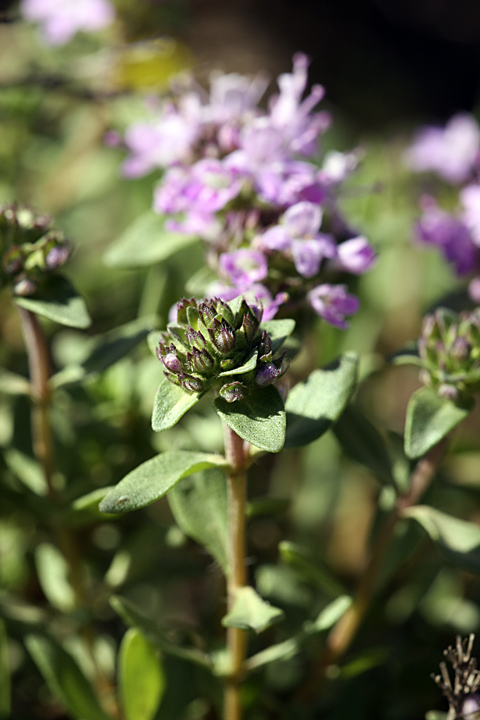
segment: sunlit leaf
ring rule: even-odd
[[[154,401],[154,406],[152,416],[152,427],[154,431],[162,431],[173,427],[184,414],[198,402],[199,398],[199,394],[189,394],[178,386],[174,385],[165,377],[163,377],[158,388]]]
[[[277,349],[279,349],[284,342],[291,334],[295,328],[295,320],[287,318],[285,319],[271,320],[262,322],[260,329],[268,332],[272,341],[272,351],[275,353]]]
[[[44,593],[51,605],[63,611],[68,611],[73,609],[75,605],[75,593],[69,581],[69,567],[64,557],[53,545],[46,543],[42,543],[36,548],[35,557],[38,578]]]
[[[285,406],[287,414],[287,430],[285,443],[286,447],[296,447],[308,444],[323,435],[339,417],[346,406],[355,389],[357,374],[358,358],[355,353],[346,353],[333,364],[327,368],[315,370],[311,373],[305,382],[296,384],[289,392]]]
[[[214,402],[215,409],[224,422],[244,440],[267,452],[279,452],[284,446],[286,421],[283,401],[277,389],[273,385],[250,393],[244,400],[229,403],[219,397]]]
[[[158,653],[149,640],[136,628],[129,628],[122,641],[119,652],[119,691],[123,713],[125,720],[152,720],[160,704],[165,688],[165,677]]]
[[[101,512],[110,513],[127,512],[147,506],[166,494],[180,479],[200,470],[212,467],[225,465],[225,459],[221,456],[185,451],[167,451],[143,463],[132,471],[111,490],[102,501],[99,506]]]
[[[90,326],[91,320],[84,300],[77,292],[69,280],[61,276],[53,276],[45,281],[37,295],[30,297],[15,297],[17,305],[34,313],[43,316],[60,324],[73,327],[86,328]]]
[[[440,397],[432,388],[422,387],[411,396],[407,410],[405,433],[405,453],[409,458],[414,459],[421,457],[448,435],[460,422],[466,418],[472,409],[474,402],[464,407],[460,407],[451,401]]]
[[[262,632],[269,627],[283,620],[284,614],[282,610],[274,607],[260,597],[252,587],[246,586],[237,590],[233,607],[229,613],[222,620],[222,624],[226,627],[231,627],[245,629],[251,629],[258,633]]]

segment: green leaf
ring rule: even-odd
[[[423,456],[451,432],[461,421],[467,417],[473,406],[473,402],[466,407],[460,407],[451,401],[440,397],[432,388],[424,387],[416,391],[411,397],[407,409],[405,432],[405,453],[412,460]]]
[[[178,386],[174,385],[165,377],[162,378],[155,397],[152,418],[152,427],[154,431],[162,431],[173,427],[183,415],[199,401],[200,396],[196,394],[189,394]]]
[[[231,627],[245,629],[251,629],[258,633],[263,631],[274,624],[279,622],[284,619],[284,614],[282,610],[274,607],[260,597],[252,587],[246,586],[237,590],[233,607],[229,613],[222,620],[223,627]]]
[[[119,690],[124,720],[152,720],[159,706],[165,690],[165,678],[162,666],[156,650],[147,638],[136,628],[129,628],[122,641],[119,652]]]
[[[51,638],[37,634],[31,634],[26,637],[25,643],[33,659],[45,680],[51,692],[62,704],[70,715],[79,720],[112,720],[102,709],[92,687],[71,655],[67,652]]]
[[[272,341],[272,351],[275,352],[283,344],[287,337],[289,337],[295,328],[295,321],[292,319],[281,319],[277,320],[270,320],[261,323],[260,329],[268,332]]]
[[[51,381],[53,388],[80,381],[90,376],[104,371],[127,355],[145,339],[151,330],[151,322],[141,319],[127,324],[113,330],[101,336],[92,338],[86,341],[86,350],[85,357],[79,365],[68,366],[52,377]]]
[[[445,712],[434,710],[430,710],[432,711],[428,711],[425,715],[425,720],[448,720],[448,714]]]
[[[429,506],[419,505],[404,510],[402,514],[417,521],[426,531],[432,540],[437,544],[444,555],[450,562],[480,576],[480,527],[473,523],[449,515]]]
[[[31,390],[30,383],[27,378],[4,369],[0,368],[0,392],[9,395],[29,395]]]
[[[282,541],[279,545],[279,550],[280,556],[283,562],[295,568],[306,581],[317,586],[329,595],[337,596],[344,593],[344,589],[325,567],[316,560],[313,559],[308,552],[299,546],[289,541]]]
[[[219,373],[218,377],[223,377],[233,375],[245,374],[245,373],[253,371],[256,369],[257,363],[258,352],[259,351],[255,350],[242,366],[229,370]]]
[[[210,469],[196,474],[184,480],[173,488],[168,497],[169,504],[175,519],[181,530],[187,535],[205,547],[220,565],[225,575],[229,575],[227,544],[228,533],[227,526],[227,502],[225,476],[219,469]]]
[[[151,619],[146,616],[130,600],[116,596],[112,596],[109,601],[112,608],[124,621],[128,626],[137,628],[160,649],[167,653],[191,662],[205,668],[211,669],[212,665],[211,658],[205,653],[194,648],[186,648],[175,645],[172,641],[168,639],[164,631]]]
[[[310,632],[322,632],[329,629],[334,626],[351,606],[353,601],[351,597],[346,595],[342,595],[333,601],[322,610],[309,628]]]
[[[74,591],[69,581],[69,567],[63,556],[54,546],[47,543],[42,543],[35,549],[35,559],[38,578],[43,591],[51,605],[65,612],[72,610],[75,606],[76,602]]]
[[[344,411],[334,426],[333,431],[345,451],[352,459],[370,469],[377,478],[385,485],[394,485],[395,481],[393,477],[392,462],[384,438],[375,427],[355,405],[349,405]]]
[[[346,353],[334,363],[326,368],[315,370],[311,373],[305,382],[297,384],[289,392],[286,403],[287,421],[286,447],[297,447],[311,443],[325,433],[329,428],[340,416],[355,390],[357,377],[358,358],[355,353]]]
[[[31,457],[22,453],[12,447],[4,453],[4,458],[7,465],[11,472],[27,487],[33,492],[38,495],[45,496],[48,492],[48,487],[46,481],[44,472],[39,463]]]
[[[99,505],[110,491],[115,488],[112,486],[102,488],[98,488],[78,498],[71,503],[65,514],[65,520],[71,525],[79,526],[86,525],[100,521],[105,522],[105,520],[117,518],[119,514],[114,514],[108,515],[100,511]]]
[[[215,409],[223,421],[243,439],[259,448],[268,452],[278,452],[284,447],[286,420],[283,401],[277,389],[273,385],[250,393],[244,400],[228,403],[222,398],[217,398],[214,402]]]
[[[16,297],[15,301],[17,305],[34,313],[43,316],[60,324],[73,327],[86,328],[90,326],[91,320],[83,298],[79,295],[69,280],[61,276],[53,276],[44,283],[37,296],[27,297]]]
[[[112,267],[123,267],[127,268],[147,266],[162,261],[178,251],[198,241],[198,236],[173,232],[165,229],[165,218],[149,210],[141,216],[117,238],[108,249],[104,256],[105,264]]]
[[[11,705],[10,665],[9,660],[6,628],[4,623],[0,619],[0,718],[6,718],[10,717]]]
[[[146,506],[154,502],[166,494],[180,479],[200,470],[216,466],[225,466],[225,460],[223,456],[213,455],[187,451],[167,451],[145,462],[132,471],[111,490],[102,501],[99,507],[101,512],[110,513],[129,512]]]

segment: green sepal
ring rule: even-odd
[[[119,649],[118,668],[118,678],[120,702],[125,720],[150,720],[154,718],[163,696],[166,682],[163,668],[156,649],[138,628],[129,628],[123,638]]]
[[[166,259],[180,250],[198,241],[198,236],[173,232],[165,229],[165,218],[149,210],[134,221],[108,248],[103,259],[107,266],[127,268],[148,266]]]
[[[253,391],[244,399],[230,404],[221,398],[216,398],[214,405],[216,411],[223,421],[244,440],[267,452],[278,452],[283,448],[285,439],[286,419],[283,400],[274,385]]]
[[[230,574],[227,545],[228,539],[227,514],[227,502],[225,476],[222,471],[216,468],[212,468],[195,474],[185,479],[174,487],[167,497],[173,515],[178,525],[183,532],[207,549],[214,559],[218,562],[226,576]]]
[[[146,616],[134,603],[127,599],[117,596],[112,596],[109,601],[112,608],[123,620],[128,626],[137,628],[153,643],[161,650],[171,655],[188,661],[207,669],[212,669],[212,662],[210,656],[203,652],[194,648],[188,648],[176,645],[167,637],[167,633],[161,628],[150,618]]]
[[[223,456],[214,455],[178,450],[180,451],[167,451],[145,462],[133,470],[114,487],[105,497],[99,505],[100,512],[111,513],[127,512],[145,507],[162,497],[182,478],[201,470],[211,467],[225,466],[225,460]]]
[[[158,388],[154,401],[152,417],[152,429],[155,431],[162,431],[173,427],[183,415],[199,401],[201,395],[188,393],[180,387],[171,383],[166,377],[163,377]]]
[[[258,353],[255,349],[241,366],[228,370],[221,372],[218,375],[219,378],[235,375],[240,375],[255,371],[257,364]]]
[[[63,325],[72,327],[85,328],[90,327],[91,321],[85,302],[67,278],[58,275],[45,279],[37,293],[30,297],[14,297],[15,302],[18,306]]]
[[[284,612],[280,609],[272,606],[260,597],[256,591],[250,586],[240,587],[236,592],[234,604],[231,610],[222,620],[222,626],[229,627],[254,630],[258,634],[266,629],[283,620],[284,616]]]
[[[28,650],[53,695],[57,698],[72,717],[81,720],[112,720],[101,707],[92,686],[83,673],[71,655],[67,652],[51,638],[38,634],[30,634],[25,638],[25,643]]]
[[[402,516],[416,520],[438,546],[445,558],[455,565],[476,575],[480,575],[480,527],[474,523],[454,517],[434,508],[422,504],[403,510]]]
[[[474,405],[474,400],[469,401],[462,407],[447,399],[441,398],[433,388],[423,387],[416,391],[410,398],[407,409],[404,445],[406,455],[411,459],[416,459],[423,456],[443,439],[463,420],[468,416]]]
[[[343,355],[334,363],[323,369],[314,370],[309,376],[305,382],[296,384],[289,392],[285,406],[287,414],[287,429],[285,443],[285,447],[299,447],[310,443],[323,435],[340,416],[355,390],[357,379],[358,357],[356,353],[350,352]]]

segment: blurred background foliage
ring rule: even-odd
[[[202,82],[214,68],[252,74],[264,68],[273,77],[290,68],[292,54],[299,49],[311,56],[311,81],[324,83],[335,123],[325,137],[325,148],[346,149],[360,144],[366,155],[340,201],[347,215],[378,250],[379,264],[357,282],[362,308],[346,332],[319,324],[314,344],[302,352],[295,367],[323,365],[347,349],[360,352],[363,383],[355,401],[386,439],[399,483],[409,471],[400,444],[408,398],[419,385],[416,369],[390,367],[386,359],[418,335],[423,313],[448,295],[452,303],[461,287],[439,255],[411,242],[418,200],[425,181],[406,172],[402,153],[419,122],[447,119],[455,110],[476,111],[480,73],[480,6],[468,0],[403,0],[265,0],[259,4],[249,0],[116,0],[116,27],[95,37],[78,36],[64,48],[48,48],[39,41],[36,29],[20,21],[15,3],[2,3],[0,31],[0,203],[18,201],[50,214],[76,244],[68,274],[87,301],[94,324],[82,332],[45,323],[51,346],[54,371],[83,361],[88,339],[131,322],[164,327],[170,306],[184,294],[188,279],[202,264],[201,248],[191,247],[148,269],[122,270],[104,264],[106,248],[150,205],[154,175],[135,181],[120,178],[123,150],[103,143],[108,130],[120,130],[143,113],[146,94],[164,92],[172,74],[188,66]],[[115,482],[154,453],[173,448],[220,449],[220,429],[209,423],[209,406],[185,418],[179,428],[154,436],[149,420],[161,369],[144,344],[107,369],[95,368],[84,385],[66,383],[55,392],[52,406],[58,488],[86,565],[90,591],[78,607],[65,587],[65,573],[52,542],[52,519],[38,467],[32,457],[28,401],[0,377],[1,504],[0,509],[0,615],[9,631],[8,657],[12,674],[12,708],[2,715],[17,720],[70,717],[46,688],[22,638],[48,626],[89,677],[96,674],[108,705],[114,681],[116,651],[126,628],[107,603],[110,593],[119,591],[162,623],[172,638],[220,647],[218,597],[222,595],[221,574],[209,555],[177,527],[166,500],[114,521],[99,515],[94,502],[73,506],[75,500]],[[304,701],[300,698],[315,645],[293,659],[273,664],[250,679],[244,691],[250,718],[301,718],[411,720],[442,704],[430,676],[454,634],[478,630],[480,590],[476,576],[449,565],[417,525],[401,524],[386,561],[382,589],[344,663]],[[285,611],[286,622],[268,631],[269,642],[283,640],[325,603],[325,588],[312,569],[322,564],[350,590],[363,567],[378,502],[389,503],[374,474],[375,458],[345,455],[335,434],[329,432],[300,455],[296,450],[261,460],[252,468],[249,491],[253,503],[248,533],[252,572],[261,595]],[[480,522],[479,421],[477,410],[461,428],[427,502],[456,515]],[[166,687],[156,720],[198,720],[217,717],[220,689],[201,667],[164,655]],[[4,370],[27,376],[28,370],[17,312],[3,292],[0,305],[0,364]],[[308,554],[303,566],[278,550],[282,539],[300,545]],[[86,654],[86,616],[100,629]],[[258,501],[267,495],[279,501],[263,509]],[[261,650],[263,635],[253,641]]]

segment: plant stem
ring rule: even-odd
[[[232,610],[238,589],[246,585],[247,578],[246,565],[246,548],[245,529],[246,507],[246,455],[244,441],[232,430],[225,423],[224,427],[225,439],[225,454],[229,467],[227,482],[228,510],[228,534],[229,572],[227,580],[228,611]],[[246,655],[247,639],[246,631],[238,628],[227,628],[227,648],[230,656],[231,672],[226,682],[224,705],[224,720],[241,720],[242,712],[240,693],[240,689],[243,676],[243,666]]]
[[[326,656],[323,660],[324,667],[337,662],[349,647],[368,608],[374,593],[376,581],[384,558],[398,521],[402,516],[403,510],[416,504],[428,487],[435,473],[438,463],[442,456],[445,444],[443,440],[431,449],[417,464],[410,478],[409,489],[405,494],[399,497],[386,519],[381,529],[365,571],[360,581],[354,601],[352,605],[334,627],[328,639]]]

